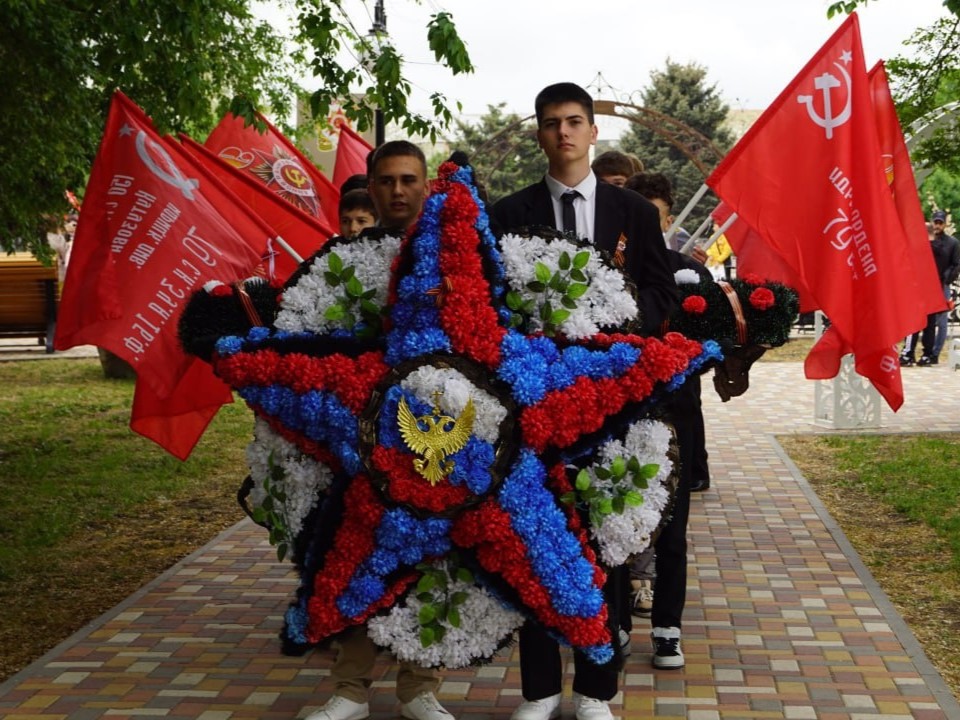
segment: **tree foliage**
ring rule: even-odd
[[[310,68],[319,89],[310,99],[315,115],[325,116],[332,102],[350,98],[344,111],[362,127],[368,126],[378,104],[388,122],[397,122],[413,134],[429,134],[452,118],[444,97],[433,96],[433,117],[413,113],[406,103],[411,83],[405,78],[403,59],[396,49],[356,31],[339,0],[282,0],[283,6],[297,12],[297,28],[292,38],[252,13],[253,0],[45,0],[5,0],[0,7],[0,150],[0,246],[9,250],[19,246],[45,257],[45,226],[69,209],[63,195],[66,189],[81,191],[95,155],[113,90],[120,88],[152,117],[160,132],[185,132],[202,140],[228,108],[252,120],[255,109],[286,118],[302,90],[290,79]],[[427,28],[427,41],[438,61],[455,73],[472,71],[469,56],[448,13],[434,14]]]
[[[455,134],[449,141],[450,148],[461,150],[467,154],[480,182],[486,187],[488,198],[491,203],[527,185],[539,181],[546,169],[546,161],[539,149],[536,137],[536,125],[533,120],[525,120],[515,113],[504,114],[505,103],[488,106],[488,112],[472,124],[457,120]]]
[[[729,110],[721,98],[716,85],[707,85],[707,69],[697,63],[681,64],[667,59],[664,70],[654,70],[651,74],[651,83],[642,92],[642,106],[682,122],[712,141],[721,153],[725,153],[733,144],[731,133],[723,125]],[[704,182],[704,175],[679,147],[669,142],[645,125],[633,123],[620,140],[621,150],[636,154],[643,162],[647,172],[659,172],[667,176],[673,185],[675,202],[674,212],[678,213]],[[705,219],[715,203],[715,198],[713,203],[701,201],[684,224],[692,231]]]

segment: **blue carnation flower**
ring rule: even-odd
[[[239,337],[233,336],[225,336],[218,339],[215,344],[216,352],[222,357],[228,357],[233,355],[242,350],[242,341]]]

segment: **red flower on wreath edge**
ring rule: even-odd
[[[682,303],[682,309],[686,312],[692,314],[703,314],[707,308],[707,302],[701,295],[691,295],[684,299]]]
[[[774,306],[776,301],[773,292],[769,289],[765,287],[759,287],[752,291],[749,297],[749,301],[752,307],[760,311],[764,311]]]

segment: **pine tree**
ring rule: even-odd
[[[712,141],[723,154],[733,145],[731,133],[722,126],[730,108],[722,102],[716,85],[706,85],[707,68],[695,63],[681,64],[667,59],[665,70],[654,70],[651,74],[651,84],[642,92],[643,107],[656,111],[686,124]],[[683,151],[643,125],[632,123],[630,129],[620,138],[621,150],[636,154],[643,161],[646,171],[664,173],[673,184],[675,204],[673,213],[678,214],[705,180],[703,175]],[[716,198],[709,192],[683,224],[691,233],[707,216],[716,203]]]

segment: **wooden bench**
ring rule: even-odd
[[[45,266],[29,253],[17,253],[7,255],[0,252],[0,337],[36,337],[39,344],[45,345],[47,354],[54,352],[53,341],[59,296],[57,265]]]

